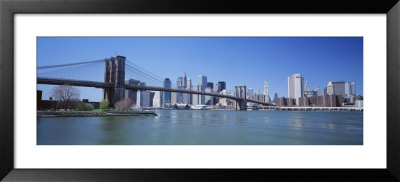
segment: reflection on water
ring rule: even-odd
[[[222,145],[313,145],[363,145],[363,114],[358,112],[308,112],[300,111],[296,112],[278,111],[249,111],[185,110],[158,110],[159,116],[130,116],[108,117],[72,117],[50,118],[38,118],[37,127],[37,144],[42,145],[110,145]]]

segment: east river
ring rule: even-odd
[[[330,112],[308,111],[247,111],[203,110],[157,110],[156,113],[160,116],[120,116],[98,117],[69,117],[37,118],[37,145],[43,145],[363,145],[363,112]]]

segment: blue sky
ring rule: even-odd
[[[185,73],[191,78],[194,85],[198,83],[197,75],[202,74],[207,76],[208,80],[212,82],[225,81],[229,90],[238,85],[244,85],[256,91],[259,87],[262,93],[264,81],[268,79],[271,98],[276,91],[280,97],[287,96],[287,77],[295,73],[301,73],[312,89],[318,86],[323,90],[329,81],[355,81],[357,95],[363,95],[363,37],[358,37],[38,37],[37,42],[37,61],[38,66],[61,64],[102,59],[116,55],[123,55],[130,61],[164,78],[169,77],[175,84],[177,78]],[[101,89],[79,88],[81,92],[81,98],[89,98],[89,100],[97,101],[101,99]],[[93,75],[97,75],[101,81],[105,69],[101,65],[95,68],[90,68],[94,73],[79,70],[77,74],[80,78],[88,78]],[[38,85],[38,89],[45,91],[43,98],[47,100],[51,86]]]

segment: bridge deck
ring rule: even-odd
[[[61,79],[37,77],[37,84],[63,85],[80,86],[85,87],[106,88],[115,88],[115,85],[111,83],[101,82],[89,81],[81,80]],[[203,92],[190,90],[179,89],[169,88],[150,86],[125,85],[123,88],[130,90],[148,90],[157,91],[172,92],[185,93],[202,95],[206,95],[224,98],[227,98],[232,99],[238,101],[243,101],[244,99],[245,98],[240,98],[235,96],[216,93]],[[254,100],[247,99],[246,101],[249,102],[257,103],[258,104],[268,105],[270,104]]]

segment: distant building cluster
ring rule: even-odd
[[[276,106],[296,106],[305,107],[309,106],[328,107],[340,107],[350,105],[358,107],[362,107],[362,96],[356,96],[356,86],[355,82],[336,81],[336,82],[329,81],[324,89],[322,95],[320,88],[318,87],[313,90],[309,87],[308,81],[306,81],[304,86],[304,77],[300,74],[294,74],[288,77],[288,98],[283,97],[281,98],[274,99]]]
[[[184,93],[169,92],[153,91],[139,91],[125,90],[125,97],[129,97],[132,103],[131,104],[137,107],[171,108],[172,107],[192,107],[190,106],[201,108],[205,107],[228,108],[232,108],[232,100],[225,98],[220,98],[212,96]],[[175,84],[177,85],[173,86],[172,82],[169,78],[165,78],[163,82],[163,87],[197,91],[213,93],[217,93],[226,95],[228,94],[233,95],[233,93],[228,93],[226,90],[226,82],[220,81],[215,84],[212,82],[207,81],[207,76],[203,75],[198,75],[198,80],[197,84],[193,84],[192,80],[184,73],[182,77],[178,77]],[[146,84],[137,80],[133,79],[129,79],[125,81],[125,85],[141,85],[145,86]]]

